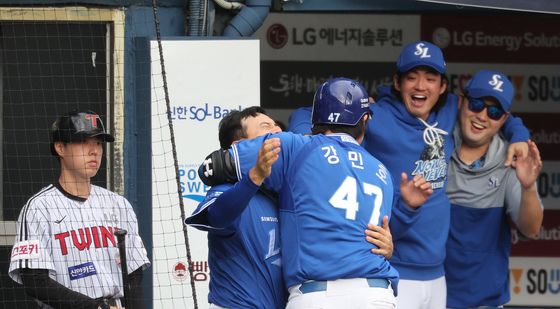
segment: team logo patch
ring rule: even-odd
[[[187,279],[188,277],[187,268],[186,264],[180,261],[174,265],[172,273],[175,280],[181,282]]]
[[[488,185],[490,188],[496,188],[500,186],[500,179],[497,177],[495,176],[491,176],[489,180]]]
[[[425,143],[425,147],[420,157],[420,159],[415,162],[415,167],[411,175],[414,176],[418,174],[423,176],[432,185],[432,189],[436,189],[443,188],[447,172],[447,163],[445,157],[445,151],[444,147],[445,143],[445,136],[447,132],[436,127],[437,123],[431,126],[425,123],[426,127],[423,133],[423,138]]]
[[[38,259],[40,256],[39,251],[40,253],[40,247],[39,240],[30,240],[26,241],[22,241],[15,244],[12,250],[11,256],[11,260],[13,261],[25,259]]]
[[[92,261],[78,265],[69,267],[68,269],[70,278],[70,280],[75,280],[83,278],[97,274],[97,272],[95,266]]]

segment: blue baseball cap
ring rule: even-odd
[[[507,112],[510,110],[514,93],[514,88],[507,76],[500,72],[488,70],[481,70],[475,74],[467,84],[465,88],[465,91],[467,95],[474,98],[493,97],[498,101],[503,109]]]
[[[444,60],[443,54],[440,48],[433,44],[425,41],[418,41],[409,44],[404,47],[397,61],[397,71],[400,73],[404,73],[418,66],[426,66],[432,68],[441,74],[446,74],[446,64]]]

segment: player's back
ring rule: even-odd
[[[364,232],[369,222],[379,226],[384,215],[390,216],[393,197],[393,186],[391,176],[380,162],[369,154],[350,136],[343,134],[313,136],[310,141],[296,150],[292,149],[295,160],[291,160],[280,196],[281,200],[280,218],[283,256],[284,276],[288,287],[309,280],[331,280],[351,278],[379,278],[396,279],[398,275],[385,258],[371,253],[372,245],[365,240]]]

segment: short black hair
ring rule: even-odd
[[[421,66],[421,68],[425,69],[429,72],[435,74],[440,75],[442,79],[442,85],[444,82],[447,86],[445,92],[439,96],[438,100],[430,112],[439,110],[447,101],[448,96],[449,92],[449,80],[447,74],[442,74],[434,69],[430,67],[426,66]],[[394,73],[399,83],[400,83],[403,77],[411,71],[412,71],[420,67],[416,67],[406,72],[398,72]],[[391,91],[394,96],[402,100],[402,94],[395,87],[393,82],[391,85]]]
[[[266,111],[262,108],[258,106],[253,106],[244,109],[241,111],[234,110],[229,113],[220,121],[219,126],[219,135],[220,147],[223,149],[228,149],[234,141],[236,141],[242,138],[246,137],[246,132],[243,127],[241,123],[243,119],[250,117],[255,117],[259,114],[267,115]]]
[[[360,137],[365,135],[365,121],[362,121],[363,117],[360,120],[356,125],[352,126],[347,125],[329,124],[317,124],[313,125],[312,130],[311,128],[312,135],[320,134],[324,134],[325,132],[330,131],[334,133],[344,133],[349,135],[356,139]]]

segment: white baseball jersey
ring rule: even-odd
[[[116,236],[112,233],[117,229],[127,229],[126,246],[128,274],[141,267],[145,268],[150,265],[143,243],[139,235],[136,216],[130,204],[124,197],[100,187],[92,185],[90,196],[86,199],[70,195],[57,184],[48,186],[29,199],[22,209],[18,219],[16,240],[12,251],[9,272],[9,276],[15,281],[21,284],[20,268],[47,269],[51,278],[70,289],[93,298],[106,297],[123,297],[119,254]]]

